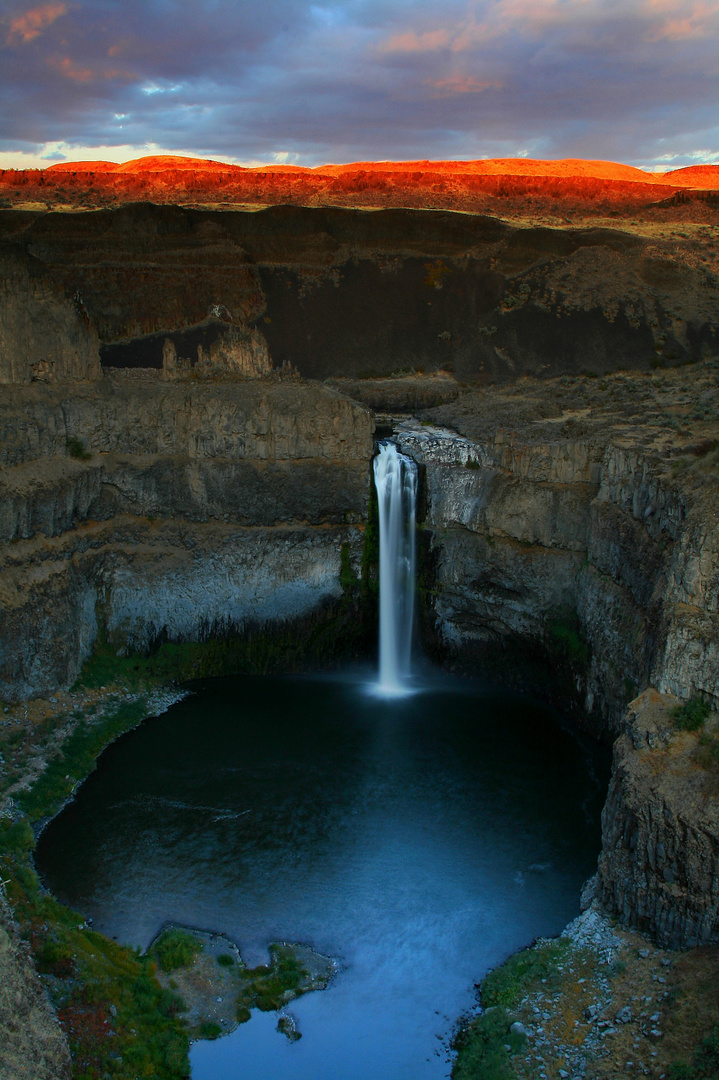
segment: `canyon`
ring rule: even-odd
[[[175,645],[306,635],[308,626],[328,628],[321,664],[338,664],[368,647],[364,639],[332,632],[350,607],[357,626],[373,603],[371,460],[377,434],[389,435],[419,464],[419,632],[426,654],[459,672],[488,672],[553,700],[587,735],[616,745],[594,903],[669,948],[719,943],[719,840],[712,741],[719,696],[719,256],[713,167],[648,180],[601,169],[525,169],[521,182],[501,168],[435,170],[450,191],[427,207],[427,170],[369,166],[351,171],[265,171],[258,177],[167,161],[158,168],[44,170],[42,187],[63,183],[70,205],[56,211],[37,204],[40,176],[0,176],[0,455],[0,692],[10,716],[68,689],[99,647],[123,660]],[[700,698],[710,716],[701,732],[676,732],[671,710]]]

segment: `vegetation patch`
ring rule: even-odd
[[[73,458],[79,460],[91,460],[92,454],[87,451],[82,441],[76,438],[72,438],[66,441],[66,448],[69,455]]]
[[[514,1008],[531,987],[542,981],[543,985],[557,979],[557,967],[566,956],[569,949],[569,942],[559,939],[543,943],[539,946],[514,954],[500,967],[489,973],[481,985],[481,1001],[485,1008],[495,1007]]]
[[[240,972],[241,988],[238,997],[238,1023],[248,1019],[252,1009],[257,1008],[261,1011],[273,1011],[281,1008],[290,1001],[311,990],[325,988],[332,973],[332,965],[324,964],[319,971],[311,971],[304,965],[302,956],[297,946],[272,944],[270,948],[271,964]]]
[[[666,1072],[669,1080],[716,1080],[719,1074],[719,950],[715,947],[702,947],[680,955],[675,964],[677,983],[672,989],[672,1022],[668,1035],[672,1060]]]
[[[534,947],[515,954],[502,965],[488,974],[478,988],[484,1012],[461,1030],[454,1041],[457,1057],[452,1073],[453,1080],[511,1080],[516,1074],[512,1066],[512,1058],[525,1048],[526,1040],[523,1025],[511,1029],[518,1022],[517,1007],[524,997],[540,986],[547,992],[558,982],[560,968],[570,949],[569,942],[562,939],[540,943]]]
[[[511,1067],[511,1056],[520,1052],[527,1037],[510,1031],[513,1019],[506,1009],[498,1007],[489,1008],[466,1029],[458,1035],[454,1043],[458,1056],[452,1072],[453,1080],[510,1080],[515,1075]]]
[[[715,734],[711,734],[702,730],[699,736],[698,743],[692,755],[694,761],[704,769],[716,774],[719,770],[719,737]],[[715,789],[712,794],[717,794],[716,785]]]
[[[165,931],[155,940],[152,946],[152,954],[163,972],[170,973],[181,967],[189,967],[204,947],[197,937],[186,931],[178,928],[173,928]]]
[[[74,1080],[100,1080],[109,1075],[125,1080],[149,1077],[166,1080],[189,1076],[189,1036],[182,1017],[183,1003],[175,993],[157,983],[155,959],[111,941],[87,927],[83,916],[65,906],[41,889],[32,859],[35,842],[34,826],[57,811],[76,785],[93,769],[98,756],[107,744],[153,711],[149,692],[131,701],[109,701],[101,708],[92,700],[76,703],[72,711],[45,715],[37,702],[28,706],[24,723],[11,713],[2,726],[1,756],[15,765],[3,774],[0,792],[5,798],[0,818],[0,875],[6,895],[66,1033],[72,1055]],[[34,782],[18,791],[17,777],[29,774],[33,757],[40,753],[42,770]]]
[[[201,1039],[210,1040],[214,1040],[220,1037],[223,1033],[223,1029],[219,1024],[212,1021],[206,1021],[201,1024],[198,1030],[198,1037]]]
[[[348,543],[343,543],[340,550],[341,559],[340,583],[344,592],[349,594],[360,584],[360,580],[355,573],[351,563],[350,552],[350,547]]]
[[[716,1026],[710,1034],[702,1040],[694,1054],[691,1065],[681,1062],[675,1062],[670,1066],[668,1074],[669,1080],[715,1080],[719,1075],[719,1026]]]
[[[250,970],[245,966],[235,946],[224,936],[201,930],[173,927],[164,931],[149,949],[160,963],[159,979],[162,985],[179,993],[187,1006],[186,1018],[192,1038],[212,1038],[231,1032],[237,1025],[250,1019],[252,1010],[276,1011],[301,994],[326,987],[335,970],[331,960],[302,945],[276,944],[270,945],[270,963]],[[207,1034],[212,1024],[216,1034]]]
[[[101,718],[93,720],[81,719],[55,756],[51,757],[43,772],[29,788],[16,794],[16,802],[32,821],[56,814],[76,785],[93,770],[97,759],[102,750],[121,734],[136,726],[148,715],[148,699],[143,696],[135,701],[118,703],[115,707],[110,707]]]
[[[591,911],[570,928],[571,937],[542,942],[512,957],[484,980],[479,989],[483,1013],[465,1025],[454,1041],[457,1056],[452,1075],[455,1080],[535,1080],[538,1076],[557,1077],[591,1076],[593,1080],[616,1080],[633,1076],[665,1077],[669,1080],[717,1080],[719,1076],[719,948],[705,947],[676,953],[657,948],[638,933],[621,928]]]
[[[359,586],[353,576],[346,581],[347,588],[339,603],[313,613],[298,621],[256,627],[189,642],[159,641],[147,652],[134,652],[118,655],[117,643],[99,642],[92,656],[84,665],[76,686],[87,689],[112,686],[130,687],[147,684],[158,685],[176,684],[198,679],[238,674],[270,674],[277,671],[289,673],[331,665],[341,659],[365,653],[369,646],[369,627],[365,624],[359,605]]]
[[[683,706],[678,706],[672,710],[671,716],[675,726],[678,730],[693,731],[699,730],[704,724],[711,712],[710,706],[700,698],[695,697]]]
[[[568,662],[583,669],[587,666],[590,656],[589,646],[585,638],[577,617],[572,613],[559,614],[549,621],[548,627],[549,637],[555,651],[560,653]]]
[[[88,928],[81,916],[42,891],[30,859],[34,839],[27,817],[13,824],[3,819],[0,829],[0,873],[6,882],[6,892],[23,935],[28,942],[69,1041],[72,1056],[74,1080],[100,1080],[109,1074],[124,1080],[150,1077],[154,1080],[176,1080],[189,1076],[189,1036],[181,1018],[183,1003],[178,996],[157,983],[154,959],[111,941]]]
[[[367,522],[365,527],[362,560],[362,591],[365,602],[374,597],[376,602],[379,591],[379,510],[377,493],[373,475],[371,479]]]

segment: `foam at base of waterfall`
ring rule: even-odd
[[[400,684],[392,685],[386,685],[378,681],[366,685],[366,691],[369,696],[380,699],[398,699],[413,696],[419,692],[419,688],[408,685],[406,681]]]

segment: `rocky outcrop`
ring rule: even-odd
[[[121,648],[146,648],[159,639],[184,641],[295,621],[339,599],[342,545],[355,569],[359,568],[366,513],[373,426],[369,411],[329,390],[295,381],[166,382],[159,376],[105,375],[97,385],[77,385],[69,395],[59,387],[15,388],[8,393],[0,411],[4,464],[0,484],[0,656],[0,696],[13,700],[47,692],[73,681],[100,633]]]
[[[178,357],[176,344],[172,338],[166,338],[163,345],[162,366],[163,373],[166,377],[173,378],[188,372],[238,375],[245,378],[252,378],[270,375],[273,369],[266,341],[260,330],[256,328],[249,330],[232,327],[226,334],[212,340],[206,350],[201,341],[197,345],[197,358]]]
[[[61,388],[39,387],[6,391],[0,404],[0,464],[10,466],[72,458],[72,440],[80,442],[82,452],[95,456],[109,454],[147,457],[160,456],[193,460],[314,461],[326,463],[367,458],[371,451],[372,421],[368,410],[321,386],[290,381],[199,381],[165,382],[149,373],[141,375],[106,374],[98,384],[74,386],[69,393]]]
[[[99,340],[96,327],[92,325],[80,301],[59,290],[38,260],[30,258],[9,245],[0,243],[0,384],[23,384],[100,378]]]
[[[719,810],[716,797],[718,780],[715,763],[709,752],[702,761],[700,740],[696,733],[675,731],[670,710],[679,704],[675,698],[650,689],[629,705],[623,734],[615,742],[612,780],[602,818],[603,842],[599,865],[599,898],[606,909],[627,924],[648,933],[665,947],[676,948],[719,941]]]
[[[626,375],[604,380],[524,382],[520,387],[469,394],[397,426],[397,440],[424,468],[425,595],[441,653],[451,652],[495,676],[508,654],[532,691],[545,670],[564,684],[564,707],[574,695],[577,718],[597,736],[615,738],[614,767],[605,810],[597,896],[605,911],[672,948],[719,941],[719,740],[712,722],[699,734],[677,732],[670,711],[682,701],[697,696],[719,707],[719,519],[716,474],[718,460],[716,364],[693,369],[691,400],[679,373],[641,382]]]
[[[426,468],[426,518],[435,564],[430,598],[440,640],[456,650],[500,649],[513,644],[526,653],[533,645],[569,671],[584,710],[607,735],[619,732],[626,701],[649,684],[684,698],[697,694],[719,703],[718,520],[713,475],[716,447],[711,438],[696,442],[702,420],[680,434],[653,400],[653,388],[623,375],[599,384],[592,380],[547,384],[525,381],[520,388],[473,393],[427,414],[456,430],[414,422],[399,425],[398,438],[404,450],[417,458]],[[714,401],[716,385],[712,366],[694,370],[697,401]],[[637,405],[644,407],[642,424],[631,421]]]
[[[8,905],[0,892],[0,1075],[11,1080],[70,1080],[72,1073],[70,1055],[66,1039],[33,965],[27,945],[21,941],[19,929],[13,919]]]
[[[105,524],[88,523],[51,540],[41,536],[15,544],[3,556],[0,589],[0,697],[9,700],[29,698],[72,684],[101,632],[122,654],[129,649],[145,649],[160,640],[195,641],[295,622],[341,598],[341,549],[344,544],[355,570],[361,562],[363,530],[358,526],[285,526],[246,528],[216,522],[205,525],[176,521],[153,521],[121,514]]]

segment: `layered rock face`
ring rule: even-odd
[[[144,648],[157,639],[196,640],[210,634],[296,619],[340,596],[341,545],[347,544],[351,560],[359,563],[367,504],[373,423],[369,411],[329,390],[296,382],[162,380],[151,373],[138,376],[118,374],[69,388],[32,386],[8,391],[0,409],[0,443],[4,457],[0,493],[1,556],[0,695],[11,700],[48,692],[73,680],[101,630],[121,648]]]
[[[585,709],[608,735],[619,732],[626,702],[649,684],[684,698],[697,694],[719,703],[719,518],[716,499],[716,440],[696,438],[701,431],[714,431],[717,387],[715,368],[695,368],[693,387],[697,419],[690,420],[679,374],[641,381],[621,374],[605,381],[569,380],[547,384],[527,381],[513,388],[470,394],[426,414],[455,430],[415,423],[400,427],[401,446],[426,466],[427,522],[436,559],[433,605],[441,640],[457,648],[534,644],[570,665]],[[675,409],[689,426],[677,431]]]
[[[648,932],[665,947],[675,948],[719,941],[719,815],[716,772],[701,764],[701,743],[696,734],[675,731],[670,711],[678,704],[675,698],[649,690],[629,705],[625,731],[615,742],[613,774],[603,816],[603,847],[599,862],[599,896],[605,908],[618,916],[627,924]]]
[[[604,814],[598,897],[605,910],[671,948],[719,941],[719,823],[717,807],[719,739],[711,722],[700,735],[677,732],[670,712],[679,702],[698,695],[716,710],[719,705],[719,499],[717,495],[719,385],[716,361],[692,369],[691,391],[680,372],[644,378],[620,375],[602,380],[523,381],[515,387],[471,393],[398,426],[401,447],[425,466],[425,524],[434,576],[426,585],[441,647],[481,660],[491,672],[508,652],[528,664],[540,656],[540,667],[573,680],[580,718],[596,736],[616,737],[613,774]]]
[[[92,325],[79,302],[57,287],[38,260],[27,257],[25,253],[11,245],[0,243],[0,383],[28,384],[33,381],[50,382],[67,379],[95,379],[100,377],[99,341],[96,327]]]
[[[18,701],[71,682],[101,634],[119,651],[299,620],[340,598],[343,559],[358,568],[368,502],[374,409],[422,409],[420,420],[398,424],[400,444],[424,466],[425,521],[433,567],[426,589],[442,650],[538,654],[552,674],[562,669],[595,734],[621,734],[624,708],[644,688],[719,703],[719,533],[717,488],[719,392],[716,363],[716,268],[668,245],[619,230],[525,228],[478,216],[279,207],[253,213],[199,211],[175,207],[132,206],[90,214],[0,213],[0,382],[0,696]],[[690,826],[672,792],[651,788],[640,752],[624,740],[605,817],[604,904],[668,941],[710,940],[715,933],[713,824]],[[421,367],[434,378],[399,380],[376,377]],[[292,375],[326,378],[358,400]],[[651,372],[652,365],[688,360],[693,367]],[[474,383],[464,387],[442,369]]]
[[[197,210],[185,207],[139,204],[88,213],[48,213],[0,210],[0,260],[30,260],[74,318],[88,318],[91,333],[98,332],[104,366],[165,368],[213,365],[254,375],[289,366],[310,378],[385,376],[398,370],[453,371],[459,380],[511,381],[524,374],[550,375],[648,368],[653,362],[680,363],[717,347],[716,294],[719,268],[713,253],[699,255],[694,243],[650,228],[645,236],[622,229],[528,227],[477,214],[395,209],[364,211],[323,207],[275,206],[253,212]],[[41,361],[44,350],[20,331],[4,343],[4,381],[12,381]],[[23,298],[28,290],[20,283],[11,288]],[[57,376],[74,373],[56,362]]]

